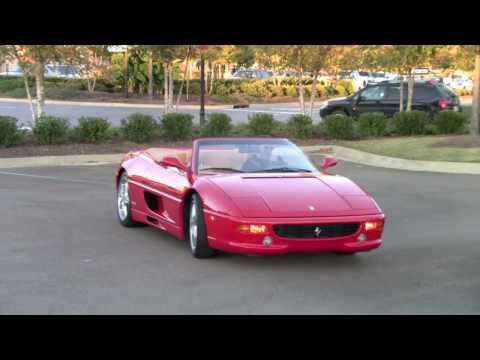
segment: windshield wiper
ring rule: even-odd
[[[263,172],[310,172],[308,173],[312,172],[311,170],[299,168],[285,167],[280,167],[278,168],[273,168],[260,170],[254,171],[252,171],[256,173]]]
[[[243,173],[244,171],[231,168],[216,167],[212,167],[210,168],[203,168],[198,170],[201,171],[206,171],[210,170],[215,171],[227,171],[239,173]]]

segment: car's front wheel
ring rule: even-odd
[[[187,237],[189,242],[189,246],[192,254],[195,258],[207,258],[214,255],[215,251],[211,249],[208,243],[203,211],[201,200],[199,196],[195,194],[193,194],[191,199],[189,213]]]
[[[335,109],[337,110],[332,111],[330,115],[337,115],[348,116],[348,115],[344,110],[340,109]]]
[[[117,212],[118,218],[121,224],[126,227],[132,227],[140,224],[132,220],[131,211],[131,202],[129,189],[128,184],[128,177],[126,172],[123,172],[118,182],[117,191]]]

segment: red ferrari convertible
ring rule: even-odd
[[[262,255],[292,252],[319,252],[328,251],[347,254],[375,249],[380,246],[385,216],[373,198],[352,181],[344,177],[326,173],[326,169],[336,164],[336,159],[328,155],[323,159],[320,172],[302,151],[287,139],[259,138],[201,138],[193,141],[192,148],[143,148],[128,152],[116,173],[117,199],[117,212],[120,223],[128,227],[140,224],[147,224],[168,232],[180,240],[187,240],[193,256],[197,258],[205,258],[213,255],[218,250],[237,253]]]

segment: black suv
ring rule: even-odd
[[[344,114],[355,117],[365,112],[382,112],[388,117],[392,117],[395,113],[399,111],[400,97],[400,82],[389,81],[366,86],[365,88],[346,98],[329,100],[326,105],[320,111],[320,116],[324,117],[331,114]],[[431,81],[416,81],[414,85],[414,90],[412,104],[412,110],[417,110],[426,111],[432,113],[443,110],[448,110],[461,111],[459,99],[456,94],[442,83]],[[407,98],[407,84],[405,81],[404,86],[404,108],[406,108]]]

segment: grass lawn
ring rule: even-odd
[[[415,160],[440,161],[465,162],[480,162],[480,144],[463,145],[471,138],[467,135],[459,135],[457,136],[437,136],[403,137],[389,138],[355,141],[344,141],[337,143],[340,145],[367,152],[380,155]]]

